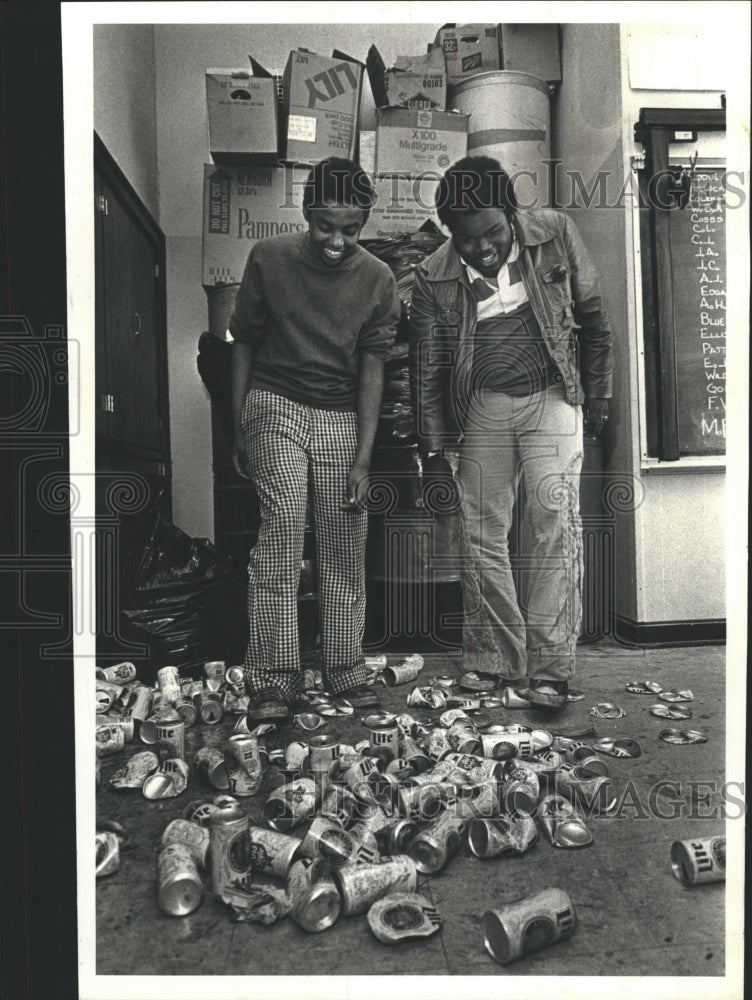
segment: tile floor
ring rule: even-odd
[[[270,926],[231,922],[230,912],[207,892],[198,909],[184,919],[164,915],[157,906],[156,859],[162,830],[192,799],[211,797],[194,774],[187,791],[178,798],[148,803],[138,791],[114,792],[106,780],[128,755],[144,748],[140,743],[129,743],[122,754],[104,759],[97,799],[97,817],[115,820],[126,828],[130,839],[119,871],[96,884],[97,918],[96,963],[97,975],[236,975],[687,976],[723,976],[725,966],[724,883],[685,888],[672,874],[668,853],[674,840],[723,834],[720,786],[738,776],[724,774],[725,648],[701,647],[643,650],[604,643],[580,648],[576,684],[585,694],[584,701],[570,704],[558,719],[562,728],[594,723],[598,736],[625,735],[639,741],[643,755],[636,759],[606,758],[620,801],[615,813],[589,820],[595,843],[581,850],[554,849],[543,835],[525,856],[479,861],[464,847],[437,876],[420,876],[418,889],[432,899],[443,919],[442,929],[431,938],[387,947],[370,934],[365,915],[337,921],[328,931],[310,936],[288,918]],[[479,921],[486,910],[551,885],[567,890],[577,910],[578,926],[572,938],[507,966],[497,965],[484,950]],[[631,680],[655,679],[665,688],[690,688],[694,693],[692,721],[681,724],[655,718],[647,711],[656,698],[628,693],[624,685]],[[703,730],[708,743],[678,747],[660,742],[657,735],[666,726],[683,726]],[[220,745],[230,726],[197,726],[187,731],[187,759],[202,745]],[[534,723],[537,728],[554,728],[550,716],[528,710],[493,709],[493,722]],[[353,744],[367,735],[357,712],[351,719],[331,720],[325,730]],[[427,655],[424,675],[461,672],[458,656]],[[380,689],[383,708],[402,712],[410,686]],[[621,720],[590,719],[589,710],[597,702],[612,702],[627,710]],[[659,782],[676,782],[675,788],[656,793]],[[651,794],[666,819],[651,813]],[[413,711],[423,720],[440,713]],[[739,816],[740,808],[729,806],[728,817]],[[261,804],[249,799],[252,815]]]

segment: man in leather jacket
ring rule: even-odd
[[[411,383],[427,505],[436,486],[456,490],[460,498],[463,547],[464,655],[466,669],[494,675],[501,687],[511,687],[536,706],[558,709],[565,704],[575,664],[575,648],[581,625],[582,577],[582,533],[579,506],[579,483],[583,454],[583,420],[591,434],[600,434],[609,417],[613,367],[612,338],[595,267],[572,220],[557,210],[518,210],[510,179],[494,159],[469,156],[450,167],[436,191],[437,212],[452,238],[417,267],[411,305]],[[511,570],[507,538],[521,479],[524,549],[517,592]]]

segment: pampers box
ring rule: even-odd
[[[302,192],[309,172],[307,168],[220,166],[211,164],[204,166],[203,249],[202,284],[206,286],[240,283],[250,249],[254,243],[267,237],[306,230],[307,226],[302,213]]]
[[[392,174],[413,175],[429,172],[443,174],[450,165],[467,154],[469,116],[465,114],[426,110],[412,110],[396,108],[377,109],[375,172],[380,176]]]

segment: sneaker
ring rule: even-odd
[[[289,708],[285,701],[276,690],[266,690],[252,696],[247,712],[247,722],[251,728],[262,722],[285,722],[289,716]]]
[[[557,710],[563,708],[567,701],[568,695],[568,682],[545,679],[531,679],[523,696],[535,707]]]
[[[352,705],[354,709],[379,708],[379,698],[373,687],[366,684],[360,684],[341,692],[337,693],[336,697],[345,699]]]

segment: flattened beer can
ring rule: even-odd
[[[174,916],[184,916],[194,911],[201,902],[203,891],[202,883],[190,850],[185,845],[178,843],[171,843],[160,851],[158,862],[158,879],[159,885],[158,896],[159,906],[166,914]]]
[[[225,763],[227,774],[230,794],[238,796],[248,796],[257,794],[261,789],[263,781],[263,772],[260,755],[258,737],[248,734],[236,733],[229,738],[225,752]]]
[[[507,964],[571,936],[576,927],[576,911],[566,891],[554,888],[548,888],[525,898],[485,913],[482,919],[482,929],[485,947],[493,959],[501,964]]]
[[[224,753],[215,747],[201,747],[194,756],[194,765],[200,776],[217,790],[224,791],[229,788],[229,782]]]
[[[698,840],[677,841],[672,844],[670,857],[673,873],[686,887],[702,883],[726,881],[726,838],[718,836],[708,839]]]
[[[208,868],[208,861],[210,841],[210,834],[208,829],[194,822],[179,818],[170,822],[163,832],[161,843],[162,848],[166,847],[171,844],[181,844],[188,849],[196,865],[204,869]]]
[[[249,889],[252,881],[252,854],[250,836],[250,820],[246,809],[238,802],[217,808],[210,820],[210,865],[212,876],[212,887],[215,894],[221,897],[237,889]]]
[[[342,899],[342,915],[347,917],[365,913],[375,901],[395,892],[414,892],[417,884],[416,866],[410,857],[402,855],[393,857],[385,857],[381,863],[372,863],[341,868],[334,872],[334,877],[339,888]]]
[[[97,679],[104,680],[116,683],[126,684],[136,679],[137,673],[135,665],[130,662],[125,662],[102,668],[96,668],[96,675]]]
[[[168,715],[158,720],[156,728],[156,751],[161,757],[185,759],[185,723],[178,713],[174,711]]]
[[[418,833],[410,844],[408,852],[418,870],[425,874],[434,874],[442,869],[459,848],[466,829],[466,822],[448,809],[432,824]]]

